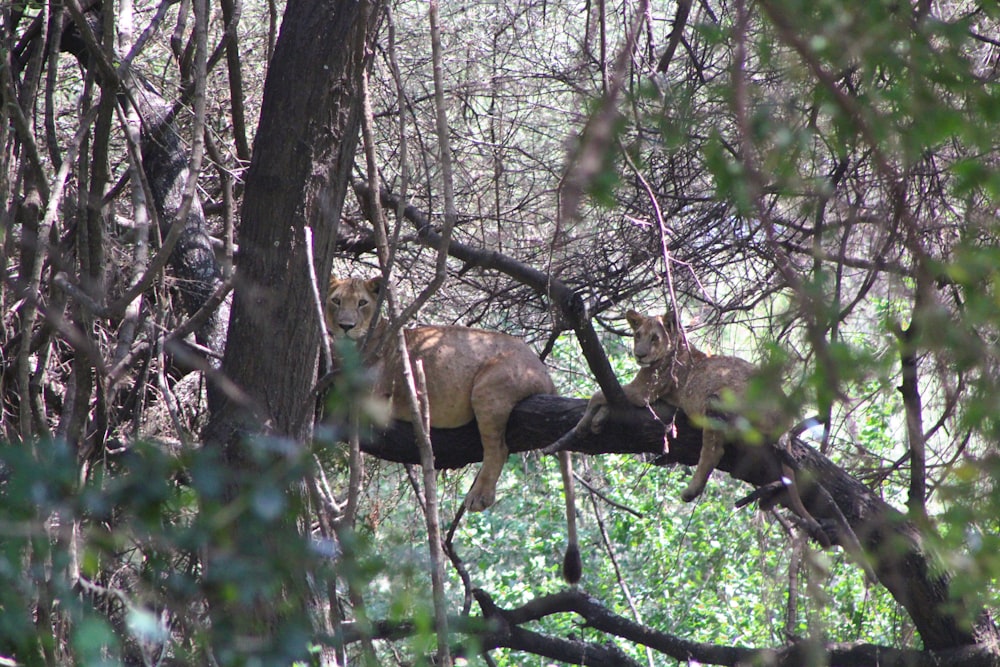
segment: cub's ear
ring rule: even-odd
[[[365,281],[365,287],[373,292],[377,296],[381,292],[383,285],[383,280],[381,276],[375,276]]]
[[[675,313],[671,311],[666,311],[661,317],[661,321],[663,325],[666,330],[671,332],[677,330],[677,322]]]
[[[630,309],[626,313],[626,318],[629,324],[634,331],[639,328],[645,319],[643,315],[634,310]]]
[[[329,281],[329,287],[331,291],[345,281],[339,278],[335,275],[331,275]]]

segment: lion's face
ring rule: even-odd
[[[360,340],[366,335],[375,315],[376,304],[381,285],[381,278],[375,278],[367,280],[357,278],[341,279],[332,277],[325,309],[325,316],[330,335],[340,339],[344,337],[354,340]]]
[[[634,356],[641,367],[656,366],[673,355],[675,350],[676,328],[673,314],[668,314],[661,316],[646,316],[630,309],[625,316],[634,332],[633,351]]]

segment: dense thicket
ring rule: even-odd
[[[994,664],[997,554],[998,238],[998,14],[988,2],[882,3],[827,1],[422,3],[418,2],[119,2],[9,2],[0,9],[0,177],[3,279],[0,482],[0,661],[4,664],[411,664],[449,653],[492,664],[947,664]],[[624,336],[623,311],[677,309],[697,345],[759,362],[761,390],[783,385],[799,415],[821,422],[784,446],[731,446],[703,501],[680,504],[683,468],[698,459],[699,431],[673,412],[623,411],[605,433],[577,443],[585,572],[581,591],[555,589],[561,534],[553,461],[535,454],[575,423],[582,401],[536,396],[515,410],[509,432],[513,451],[496,506],[485,514],[462,518],[447,536],[445,588],[433,596],[424,519],[455,517],[473,472],[438,475],[438,509],[409,465],[420,461],[413,435],[402,424],[379,436],[366,431],[365,377],[350,349],[339,349],[333,374],[317,316],[329,272],[387,277],[393,313],[418,302],[410,322],[452,322],[508,331],[536,345],[565,395],[586,396],[598,383],[610,396],[634,371]],[[439,468],[461,467],[482,456],[472,428],[433,434]],[[783,505],[782,464],[793,469],[822,537]]]

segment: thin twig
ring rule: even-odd
[[[578,474],[574,474],[574,478],[588,490],[592,495],[600,498],[606,503],[617,509],[627,512],[640,519],[644,518],[644,514],[613,500],[592,485],[586,480]]]
[[[466,618],[470,614],[473,595],[473,587],[471,577],[454,545],[454,538],[465,512],[465,504],[461,503],[447,532],[443,544],[444,550],[463,583],[464,594],[461,615]]]
[[[30,376],[31,332],[34,327],[41,302],[41,277],[48,253],[50,232],[59,212],[69,171],[75,165],[77,153],[83,140],[87,135],[100,109],[99,104],[90,109],[83,118],[67,150],[67,154],[53,180],[53,184],[45,189],[50,192],[44,216],[38,227],[36,238],[36,247],[31,266],[25,292],[26,305],[21,327],[23,337],[17,360],[17,371],[18,383],[26,397],[29,390]],[[34,430],[28,405],[24,405],[20,411],[20,422],[22,437],[30,437]]]
[[[333,368],[333,357],[320,290],[316,273],[313,246],[312,228],[306,224],[303,228],[308,271],[311,289],[321,334],[321,341],[325,364],[328,369]]]
[[[631,61],[642,25],[646,18],[647,0],[640,0],[633,23],[627,35],[625,44],[615,59],[610,80],[598,110],[591,116],[581,134],[580,142],[569,160],[569,166],[560,188],[556,231],[553,237],[555,243],[566,226],[575,222],[579,216],[579,210],[586,192],[604,167],[606,157],[613,144],[614,124],[618,114],[618,103],[627,81],[627,68]]]
[[[635,602],[627,581],[622,575],[621,568],[611,540],[608,534],[604,521],[603,515],[595,499],[595,494],[591,492],[590,497],[603,544],[612,564],[617,582],[635,621],[640,625],[644,623],[642,616]],[[653,667],[654,663],[652,650],[647,646],[645,650],[649,667]]]

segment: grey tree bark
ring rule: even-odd
[[[304,229],[312,228],[317,277],[330,275],[336,228],[348,187],[360,124],[360,74],[367,63],[376,26],[377,2],[335,2],[331,0],[294,0],[288,4],[263,93],[262,111],[247,177],[240,230],[240,250],[223,372],[245,395],[241,398],[230,396],[212,413],[205,435],[208,442],[223,445],[230,453],[242,434],[261,431],[302,438],[310,433],[312,410],[305,409],[316,374],[320,345],[320,328],[312,301]]]

